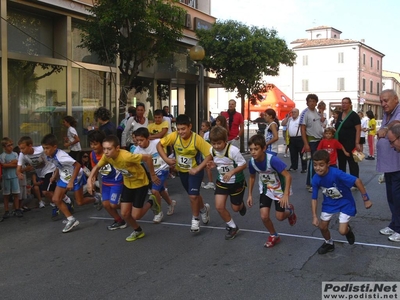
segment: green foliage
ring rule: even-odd
[[[121,73],[121,82],[124,87],[129,89],[135,86],[135,79],[139,72],[140,64],[152,65],[155,60],[164,58],[171,54],[177,48],[177,40],[182,38],[185,10],[175,5],[176,0],[167,1],[159,0],[97,0],[90,10],[91,15],[87,18],[87,22],[81,26],[82,34],[82,41],[80,47],[86,47],[92,52],[96,53],[103,62],[114,63],[119,55],[120,59],[119,69]]]
[[[279,66],[281,63],[290,66],[294,65],[296,54],[288,48],[285,41],[277,36],[277,31],[264,28],[253,27],[249,27],[237,21],[229,20],[228,21],[215,23],[210,30],[199,30],[196,32],[199,39],[199,43],[204,47],[206,54],[203,64],[208,71],[213,71],[220,82],[228,91],[237,90],[243,105],[245,97],[250,98],[253,94],[257,94],[265,84],[263,80],[263,75],[269,75],[276,76],[279,72]]]

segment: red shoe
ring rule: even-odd
[[[280,236],[276,235],[270,235],[267,242],[264,245],[264,247],[269,248],[273,247],[276,244],[280,242]]]
[[[297,217],[294,210],[294,206],[291,204],[289,204],[289,208],[292,212],[290,216],[289,214],[288,221],[290,225],[291,226],[295,225],[297,220]]]

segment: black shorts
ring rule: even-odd
[[[241,182],[229,184],[227,183],[223,183],[219,181],[216,181],[216,184],[215,195],[229,195],[230,197],[230,202],[234,205],[241,205],[241,203],[243,203],[244,192],[247,185],[245,179]]]
[[[366,143],[365,137],[360,137],[359,145],[360,144],[361,145]]]
[[[264,194],[260,194],[260,209],[266,207],[271,207],[272,202],[275,202],[275,210],[280,212],[284,212],[285,210],[285,208],[282,208],[280,205],[279,201],[275,200],[272,199]]]
[[[39,187],[40,191],[43,192],[49,191],[54,192],[56,187],[57,181],[55,181],[52,183],[50,183],[50,178],[52,177],[53,173],[47,173],[44,178],[37,178],[37,181],[41,181],[42,182]]]
[[[148,189],[148,185],[147,185],[137,188],[132,189],[127,187],[124,185],[122,196],[121,203],[132,203],[132,206],[136,208],[142,208],[147,197]]]

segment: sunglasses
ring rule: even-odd
[[[88,158],[90,156],[86,155],[83,155],[83,158]]]

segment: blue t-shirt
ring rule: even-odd
[[[351,189],[357,179],[357,177],[346,173],[337,168],[329,167],[328,173],[322,177],[317,174],[313,175],[312,184],[313,191],[312,195],[312,199],[318,199],[318,192],[321,187],[322,191],[323,197],[322,208],[322,212],[332,214],[342,212],[350,216],[355,216],[356,212],[356,205],[352,194]]]
[[[3,152],[0,157],[1,162],[4,163],[9,163],[14,160],[18,160],[18,154],[15,152],[9,153]],[[10,179],[17,178],[16,171],[17,167],[13,168],[2,168],[2,175],[4,179]]]

